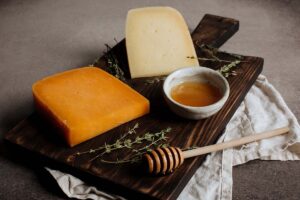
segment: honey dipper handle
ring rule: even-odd
[[[184,151],[183,152],[183,156],[184,158],[188,158],[205,154],[225,149],[233,147],[240,146],[244,144],[247,144],[256,141],[272,137],[286,133],[289,131],[289,127],[283,127],[271,131],[267,131],[262,133],[257,134],[244,137],[230,141],[213,145],[211,145],[190,150]]]

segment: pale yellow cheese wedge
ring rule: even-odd
[[[194,47],[188,28],[184,19],[178,11],[169,7],[148,7],[144,8],[133,9],[128,12],[126,26],[126,46],[130,71],[131,77],[133,78],[166,75],[180,68],[193,66],[197,66],[199,65]],[[187,58],[189,57],[195,57],[195,59]]]
[[[61,130],[66,141],[71,147],[92,138],[124,123],[149,113],[149,101],[144,97],[124,83],[101,69],[93,67],[84,67],[82,68],[66,71],[43,79],[35,83],[32,88],[37,110],[42,114],[57,127]]]

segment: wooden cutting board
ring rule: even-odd
[[[36,113],[19,123],[18,125],[5,135],[5,139],[12,143],[25,148],[30,152],[34,152],[39,158],[46,158],[51,166],[72,173],[86,181],[91,182],[99,187],[99,189],[124,196],[130,199],[175,199],[180,193],[200,165],[206,156],[202,156],[186,160],[184,164],[172,174],[161,177],[156,177],[148,176],[140,172],[137,165],[117,165],[105,164],[95,160],[91,162],[89,161],[94,155],[81,156],[74,159],[75,153],[84,151],[97,147],[106,143],[112,143],[136,123],[138,122],[140,126],[137,130],[138,134],[143,134],[148,131],[154,132],[169,127],[173,129],[168,135],[168,140],[170,145],[185,148],[193,146],[203,146],[215,143],[240,104],[262,70],[263,62],[263,58],[245,56],[242,63],[240,63],[237,69],[238,76],[233,76],[228,78],[231,92],[228,100],[223,108],[215,115],[207,119],[198,121],[188,120],[178,117],[169,111],[163,100],[161,91],[162,81],[152,81],[151,85],[148,80],[154,80],[150,78],[129,79],[129,75],[125,44],[123,40],[112,49],[125,73],[127,83],[150,100],[151,104],[151,113],[141,118],[125,124],[110,131],[91,140],[72,148],[68,148],[57,136],[49,126],[42,121]],[[192,34],[193,40],[199,43],[211,45],[218,48],[238,30],[239,24],[237,20],[210,15],[206,14]],[[215,69],[219,68],[220,64],[209,61],[200,63],[201,65],[207,67]],[[105,70],[107,65],[105,58],[101,58],[96,64]],[[221,53],[222,58],[229,59],[231,56],[225,53]],[[126,156],[126,150],[120,154]],[[200,53],[196,46],[198,53]]]

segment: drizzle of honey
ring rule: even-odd
[[[177,102],[184,105],[197,107],[206,106],[207,106],[216,102],[221,99],[222,96],[218,88],[208,83],[194,82],[184,82],[180,84],[175,86],[171,89],[171,97]]]

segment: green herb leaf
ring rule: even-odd
[[[197,58],[198,60],[215,62],[228,63],[228,64],[223,65],[220,69],[216,70],[218,71],[226,78],[232,75],[237,75],[237,73],[232,69],[236,68],[239,63],[244,62],[248,62],[246,61],[242,61],[243,57],[243,56],[222,51],[222,53],[225,53],[229,55],[234,58],[236,59],[234,60],[227,60],[221,59],[217,56],[218,52],[221,52],[218,49],[208,45],[202,44],[200,44],[200,42],[196,40],[194,42],[197,47],[200,48],[201,52],[207,57],[199,57]],[[193,56],[187,56],[187,58],[194,59],[196,58]]]
[[[99,152],[95,157],[90,160],[91,161],[97,160],[97,159],[101,162],[110,164],[114,164],[135,163],[141,160],[144,153],[151,151],[151,148],[164,147],[169,146],[165,141],[167,140],[166,133],[170,132],[171,128],[169,127],[158,132],[153,133],[147,132],[141,136],[137,136],[133,139],[129,138],[128,137],[136,133],[136,129],[140,126],[137,122],[132,129],[131,128],[124,134],[119,138],[112,144],[106,144],[95,149],[90,149],[89,151],[81,152],[76,153],[77,156],[84,154]],[[105,154],[110,154],[116,151],[125,149],[129,150],[129,158],[123,159],[119,159],[118,157],[114,160],[108,160],[104,159]],[[134,148],[139,144],[143,144],[142,148]]]

